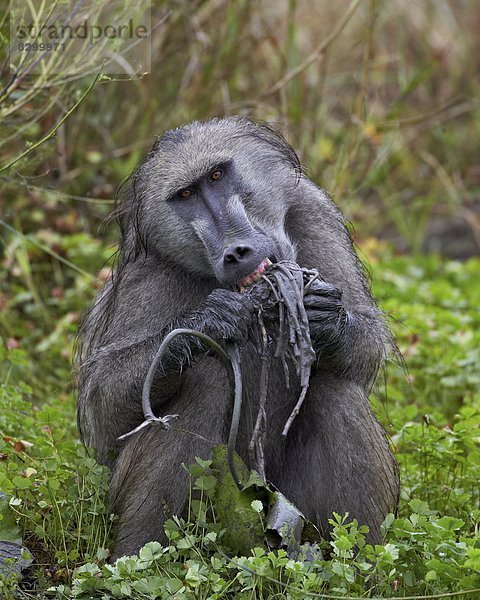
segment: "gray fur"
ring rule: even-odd
[[[207,355],[198,340],[177,338],[153,386],[152,401],[156,414],[179,413],[178,430],[145,429],[120,444],[117,438],[142,422],[141,389],[150,363],[164,336],[176,326],[196,328],[223,342],[231,339],[241,344],[245,397],[238,451],[248,463],[247,447],[257,413],[260,360],[249,337],[254,309],[247,295],[233,291],[232,282],[253,271],[263,258],[290,259],[307,268],[316,268],[324,280],[341,292],[343,319],[333,319],[322,304],[310,313],[312,338],[319,357],[304,404],[285,442],[280,433],[298,397],[299,385],[292,368],[290,389],[286,389],[283,369],[275,360],[269,374],[268,438],[265,447],[267,477],[327,534],[330,512],[348,513],[370,527],[370,541],[380,542],[380,523],[396,506],[398,495],[398,471],[383,431],[369,407],[368,393],[386,353],[390,339],[355,254],[341,214],[326,194],[302,174],[296,153],[271,128],[237,117],[194,123],[164,134],[126,184],[116,213],[122,232],[118,260],[114,273],[82,323],[76,367],[79,375],[78,422],[85,443],[97,449],[99,460],[112,466],[111,501],[120,518],[115,555],[133,553],[149,540],[162,538],[165,515],[182,513],[188,494],[188,479],[180,464],[192,464],[196,455],[207,458],[213,444],[225,443],[232,410],[231,380],[221,362]],[[225,260],[227,249],[243,243],[248,250],[247,260],[230,266]],[[204,177],[221,164],[229,164],[224,181],[210,187]],[[200,180],[198,199],[181,201],[174,194]]]

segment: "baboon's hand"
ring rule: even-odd
[[[247,340],[249,331],[251,327],[254,315],[254,305],[249,296],[245,294],[224,289],[216,289],[210,293],[203,305],[203,310],[204,324],[203,331],[217,341],[222,340],[227,340],[242,344]]]
[[[346,316],[346,312],[342,304],[342,292],[334,286],[322,280],[315,280],[311,285],[304,297],[304,304],[310,325],[311,336],[314,343],[328,343],[338,339],[342,326],[345,322]]]

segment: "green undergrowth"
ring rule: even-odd
[[[59,288],[45,293],[38,276],[28,277],[26,257],[21,271],[14,271],[18,264],[7,265],[8,274],[0,289],[3,343],[0,350],[0,490],[7,495],[0,512],[0,539],[6,539],[13,519],[35,561],[23,582],[19,597],[134,598],[218,599],[223,598],[306,598],[320,594],[344,597],[404,597],[461,592],[456,598],[480,598],[480,487],[478,474],[480,463],[480,355],[480,261],[444,262],[434,257],[396,257],[388,255],[371,266],[375,294],[388,317],[406,364],[393,356],[384,375],[380,375],[373,399],[379,419],[386,428],[401,468],[402,490],[398,516],[389,515],[384,523],[385,545],[375,547],[365,543],[366,528],[344,516],[332,515],[333,538],[322,547],[323,558],[311,561],[257,547],[245,556],[235,556],[221,523],[217,522],[210,502],[218,477],[208,461],[199,460],[190,470],[193,492],[189,519],[174,518],[165,525],[169,544],[150,543],[136,556],[119,559],[115,564],[107,563],[115,520],[107,508],[108,473],[78,441],[73,398],[69,384],[69,355],[80,310],[94,291],[84,273],[58,273]],[[80,265],[100,267],[102,258],[95,242],[86,236],[62,251]],[[0,575],[0,597],[13,598],[14,580]],[[264,527],[262,509],[255,500],[251,506],[251,523]]]

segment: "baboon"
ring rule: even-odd
[[[268,258],[272,263],[288,259],[306,268],[315,268],[330,286],[331,296],[317,296],[314,288],[305,298],[312,342],[317,355],[306,399],[286,438],[280,433],[298,397],[299,383],[293,371],[287,388],[281,362],[272,358],[269,374],[266,439],[264,448],[266,477],[327,536],[332,511],[347,513],[370,527],[369,541],[381,542],[380,526],[387,513],[395,509],[398,495],[397,467],[384,432],[372,413],[367,397],[391,340],[355,253],[342,216],[327,194],[304,174],[294,149],[272,128],[238,116],[191,123],[162,135],[120,191],[116,214],[121,231],[118,259],[112,275],[82,322],[76,364],[79,382],[78,421],[83,442],[97,450],[98,459],[112,468],[110,500],[119,518],[115,556],[135,553],[146,541],[164,540],[163,523],[169,514],[181,514],[189,494],[189,479],[181,465],[194,463],[195,455],[207,459],[213,445],[225,443],[232,413],[231,380],[224,365],[195,338],[176,337],[153,382],[151,398],[155,415],[179,414],[178,426],[166,431],[154,426],[142,430],[123,441],[117,439],[144,421],[141,405],[142,386],[150,364],[162,340],[173,328],[184,327],[204,332],[220,343],[234,342],[240,345],[244,398],[237,450],[248,465],[248,446],[258,409],[260,358],[250,336],[254,309],[248,295],[237,290],[258,278]]]

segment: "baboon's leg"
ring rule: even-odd
[[[369,541],[375,543],[381,542],[380,526],[388,512],[394,511],[398,500],[398,479],[397,466],[383,430],[375,418],[364,392],[360,387],[347,381],[339,381],[317,373],[311,380],[309,391],[301,411],[293,425],[286,444],[283,467],[278,474],[278,481],[274,481],[286,496],[294,502],[307,518],[320,526],[324,535],[329,530],[328,520],[334,511],[340,514],[348,512],[350,518],[370,527]]]
[[[187,372],[179,393],[174,401],[163,407],[165,414],[178,413],[180,418],[172,423],[172,429],[166,431],[152,425],[132,436],[115,463],[111,483],[110,496],[113,509],[120,516],[117,541],[113,558],[135,553],[146,543],[153,540],[165,541],[163,526],[165,519],[174,514],[181,514],[189,495],[189,477],[182,464],[191,465],[196,457],[208,458],[214,445],[224,443],[232,408],[232,389],[225,369],[216,359],[205,357]]]

